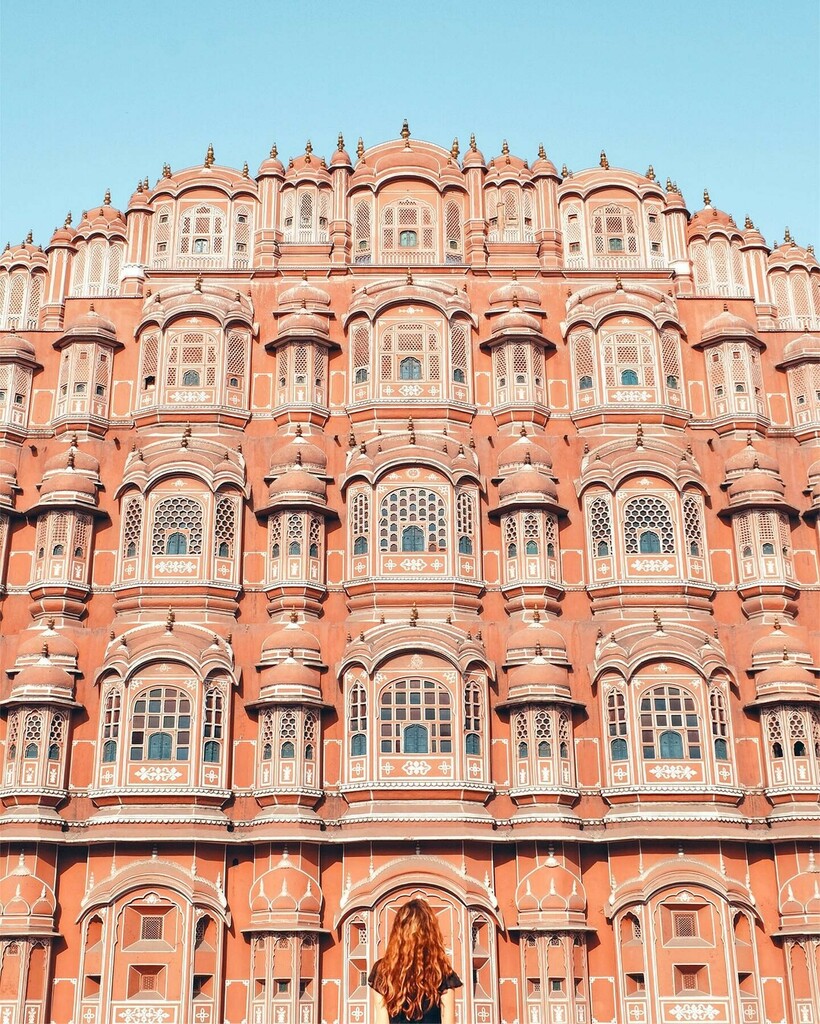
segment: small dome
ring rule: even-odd
[[[704,208],[693,214],[688,226],[688,238],[698,235],[709,234],[714,231],[726,234],[740,234],[734,219],[726,212],[707,204]]]
[[[790,631],[784,631],[778,622],[771,632],[757,639],[752,646],[751,652],[753,665],[782,662],[785,657],[793,661],[807,664],[811,664],[812,658],[810,651],[800,638]]]
[[[782,499],[785,494],[785,485],[780,479],[762,470],[757,469],[745,474],[732,481],[729,485],[727,492],[731,503],[752,495],[769,495]]]
[[[567,656],[566,643],[560,633],[545,626],[543,622],[538,619],[512,632],[507,640],[506,651],[508,662],[514,658],[531,657],[539,647],[543,656],[549,657],[551,661],[566,662]]]
[[[276,475],[297,465],[311,473],[322,475],[326,474],[328,461],[325,452],[315,443],[301,434],[301,427],[297,427],[297,434],[280,446],[275,446],[271,460],[270,471],[271,475]]]
[[[44,466],[44,476],[71,468],[76,471],[88,474],[99,475],[100,465],[97,459],[78,448],[73,442],[70,447],[61,451],[47,459]],[[73,461],[73,468],[68,464]]]
[[[324,501],[326,500],[326,486],[324,482],[305,470],[295,469],[288,471],[272,482],[270,489],[270,499],[277,497],[290,497],[295,498],[306,495]]]
[[[551,475],[553,466],[552,459],[545,447],[546,438],[538,435],[529,435],[523,433],[499,453],[498,468],[499,475],[503,475],[533,466],[542,470]]]
[[[317,335],[326,339],[329,334],[328,319],[306,308],[301,308],[280,318],[278,329],[278,337],[291,336],[308,337]]]
[[[788,235],[783,243],[772,251],[768,258],[768,266],[779,265],[787,266],[797,264],[810,269],[818,266],[817,261],[813,253],[798,244]]]
[[[783,660],[779,665],[766,669],[756,677],[755,682],[757,691],[773,689],[782,695],[794,689],[802,691],[807,690],[817,692],[817,682],[813,674],[806,669],[792,661]]]
[[[275,144],[271,149],[269,156],[261,164],[258,170],[257,177],[270,176],[280,176],[284,177],[284,167],[282,163],[278,158],[278,154]]]
[[[45,478],[40,489],[40,498],[43,499],[51,495],[68,493],[82,495],[95,499],[97,492],[97,484],[82,472],[67,470],[63,472],[58,472]]]
[[[56,900],[52,889],[30,871],[26,864],[25,857],[21,852],[17,866],[0,880],[0,917],[4,924],[8,924],[7,918],[52,918],[56,910]]]
[[[805,333],[787,343],[784,348],[782,363],[792,363],[807,360],[815,361],[820,359],[820,335]]]
[[[576,874],[560,864],[551,852],[545,863],[537,867],[524,877],[516,888],[515,900],[519,915],[519,923],[534,922],[539,918],[563,918],[569,923],[584,924],[587,899],[583,884]]]
[[[530,497],[537,499],[545,499],[551,502],[557,502],[558,498],[556,486],[552,479],[533,468],[529,467],[518,471],[505,478],[499,486],[499,498],[501,502],[517,499],[524,499]]]
[[[14,464],[4,459],[0,459],[0,505],[7,507],[12,506],[17,488],[16,468]]]
[[[492,336],[523,334],[541,334],[541,325],[539,319],[535,316],[519,307],[515,307],[502,314],[493,322]]]
[[[14,682],[14,691],[18,693],[22,690],[47,691],[61,691],[65,694],[73,693],[73,680],[65,670],[57,666],[48,658],[41,657],[37,663],[26,666],[17,676]]]
[[[317,882],[290,861],[286,851],[279,863],[265,873],[252,885],[249,896],[253,922],[273,918],[284,923],[319,924],[323,901],[322,892]]]
[[[559,694],[569,696],[570,691],[567,668],[550,663],[541,656],[537,656],[526,664],[513,666],[508,673],[508,700],[519,694],[533,696],[540,694],[544,696]]]
[[[340,132],[337,142],[337,147],[332,156],[330,162],[330,167],[341,167],[352,168],[352,164],[351,159],[344,147],[344,139]]]
[[[326,307],[330,306],[331,297],[325,290],[311,283],[305,275],[301,281],[282,292],[279,297],[279,306],[301,306],[305,303],[308,307],[315,305]]]
[[[64,337],[69,336],[84,337],[88,336],[95,337],[103,337],[112,340],[116,340],[116,328],[114,322],[96,312],[93,307],[72,322],[64,333]]]
[[[44,645],[47,645],[49,659],[76,661],[79,652],[77,647],[70,639],[51,627],[25,635],[17,648],[17,659],[21,660],[42,657]]]
[[[267,691],[274,691],[278,688],[289,692],[295,690],[313,690],[318,694],[321,690],[320,675],[318,669],[310,667],[293,657],[288,657],[274,666],[263,670],[261,682],[262,688]]]
[[[12,360],[18,358],[29,360],[35,359],[35,347],[31,342],[14,333],[10,333],[0,336],[0,359]]]
[[[745,447],[728,458],[724,465],[726,479],[731,480],[749,473],[758,471],[779,477],[779,465],[775,457],[754,447],[750,437]]]
[[[701,343],[720,338],[750,338],[758,341],[754,327],[747,321],[741,317],[732,313],[724,305],[724,310],[705,324],[701,332]]]
[[[262,647],[262,660],[273,654],[291,650],[298,652],[306,651],[318,657],[320,653],[320,645],[318,639],[298,622],[290,622],[273,631],[264,641]]]
[[[521,306],[541,306],[541,297],[535,289],[521,282],[514,276],[513,280],[497,288],[490,293],[488,302],[492,306],[510,306],[516,302]]]
[[[556,167],[547,155],[543,147],[544,146],[540,146],[537,158],[532,165],[532,171],[533,177],[548,176],[559,177]]]
[[[486,167],[485,160],[483,153],[477,148],[476,143],[475,136],[471,134],[469,146],[462,160],[462,167],[465,169],[471,167]]]

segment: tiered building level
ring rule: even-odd
[[[463,987],[456,995],[461,1024],[816,1024],[820,1019],[820,265],[789,236],[772,250],[748,218],[743,228],[709,201],[693,214],[673,183],[607,165],[560,174],[542,148],[532,165],[508,151],[486,160],[472,139],[464,154],[413,139],[405,124],[399,140],[322,159],[310,146],[285,166],[273,150],[255,174],[206,163],[140,183],[123,212],[106,200],[39,247],[29,239],[0,256],[0,761],[0,1023],[14,1024],[365,1024],[373,1019],[365,980],[400,903],[421,893],[436,907]]]

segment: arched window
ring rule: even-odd
[[[621,372],[620,381],[622,385],[631,386],[636,386],[639,384],[639,380],[637,372],[631,369],[626,369]]]
[[[206,205],[201,205],[195,208],[188,208],[182,212],[180,223],[179,240],[179,253],[183,256],[221,256],[226,249],[223,245],[226,225],[226,211]]]
[[[215,764],[221,760],[221,742],[223,737],[224,697],[220,689],[215,686],[210,686],[205,693],[203,713],[203,761]]]
[[[131,720],[130,757],[131,761],[154,760],[167,760],[188,761],[190,753],[192,714],[191,700],[183,691],[170,687],[156,687],[139,694],[133,705]]]
[[[624,695],[620,690],[612,689],[607,696],[607,708],[608,734],[610,738],[610,754],[613,761],[628,760],[626,707]]]
[[[350,738],[350,750],[351,756],[365,756],[367,752],[367,696],[364,686],[357,682],[352,687],[349,699],[348,714],[348,731]]]
[[[420,361],[414,357],[408,357],[401,360],[399,376],[401,380],[420,380],[422,375],[422,370]]]
[[[412,724],[404,727],[403,738],[403,753],[410,754],[425,754],[429,753],[429,735],[427,727],[419,724]]]
[[[467,490],[461,490],[457,493],[456,504],[456,533],[458,537],[458,549],[460,554],[472,555],[474,551],[474,541],[476,525],[475,502],[475,495]]]
[[[477,680],[470,680],[465,687],[464,694],[464,720],[465,742],[465,754],[476,756],[481,755],[482,707],[481,687]]]
[[[627,502],[624,508],[624,536],[625,550],[626,554],[649,553],[661,553],[670,554],[675,552],[674,528],[669,506],[659,498],[649,495],[642,495]]]
[[[102,733],[103,745],[102,761],[106,763],[116,762],[120,727],[121,705],[121,693],[119,689],[114,689],[106,697],[103,714],[103,729]]]
[[[384,552],[413,551],[424,551],[433,552],[447,550],[447,522],[444,499],[431,489],[413,487],[395,490],[384,496],[381,503],[379,527],[379,538],[380,550]],[[418,543],[418,532],[422,533],[419,547],[406,547],[405,543]]]
[[[178,554],[202,555],[203,513],[202,505],[193,499],[181,496],[174,496],[162,500],[158,503],[154,512],[154,523],[152,539],[152,555]]]
[[[592,376],[587,374],[582,374],[579,379],[579,390],[590,390],[593,386],[593,381]]]
[[[199,370],[189,369],[184,372],[182,378],[182,385],[188,387],[196,387],[200,386],[201,380]]]
[[[594,254],[600,260],[615,256],[637,256],[639,252],[638,245],[638,237],[635,216],[632,210],[618,205],[609,205],[595,210],[592,217],[592,225]]]
[[[430,679],[411,678],[397,680],[384,688],[380,700],[380,749],[382,754],[418,753],[449,754],[453,752],[453,718],[451,693],[442,685]],[[408,742],[420,744],[426,742],[426,748],[413,751],[405,749]]]
[[[458,547],[459,553],[466,554],[473,554],[473,544],[471,538],[465,536],[459,537]]]
[[[714,687],[710,692],[709,698],[711,727],[714,743],[715,759],[725,761],[729,759],[728,744],[728,718],[724,696],[720,689]]]
[[[648,760],[660,759],[701,759],[702,753],[699,724],[695,700],[689,692],[679,687],[670,685],[656,687],[644,693],[640,702],[640,721],[643,757]]]
[[[385,263],[437,263],[436,226],[436,218],[432,207],[412,197],[407,197],[383,208],[381,215],[381,247],[380,260]]]
[[[603,497],[595,497],[589,505],[589,524],[592,540],[592,548],[596,557],[608,557],[611,553],[611,515],[608,501]]]
[[[351,508],[351,525],[353,537],[353,555],[363,555],[368,553],[369,545],[368,539],[370,529],[369,506],[369,495],[365,492],[360,492],[353,497]]]

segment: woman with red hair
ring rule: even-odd
[[[374,989],[375,1013],[374,1024],[455,1024],[455,989],[462,985],[445,952],[442,934],[437,920],[428,903],[421,899],[412,899],[401,907],[396,915],[384,957],[375,963],[367,982]]]

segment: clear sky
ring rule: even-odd
[[[166,160],[176,169],[202,163],[208,143],[213,141],[217,162],[239,167],[247,160],[253,174],[275,140],[283,160],[302,152],[309,136],[317,154],[330,156],[341,129],[352,153],[360,134],[369,145],[397,136],[405,116],[414,136],[449,147],[456,134],[465,150],[471,130],[488,160],[507,138],[513,152],[532,161],[542,141],[555,164],[577,170],[596,164],[603,147],[612,165],[643,171],[652,162],[661,181],[676,179],[692,211],[701,207],[704,185],[715,203],[741,221],[748,212],[769,242],[781,238],[786,224],[799,242],[820,244],[820,1],[810,0],[687,0],[676,4],[655,0],[433,0],[135,0],[0,0],[0,140],[0,243],[21,241],[29,228],[43,245],[70,208],[76,224],[83,209],[100,203],[107,186],[122,209],[141,176],[155,182]]]

